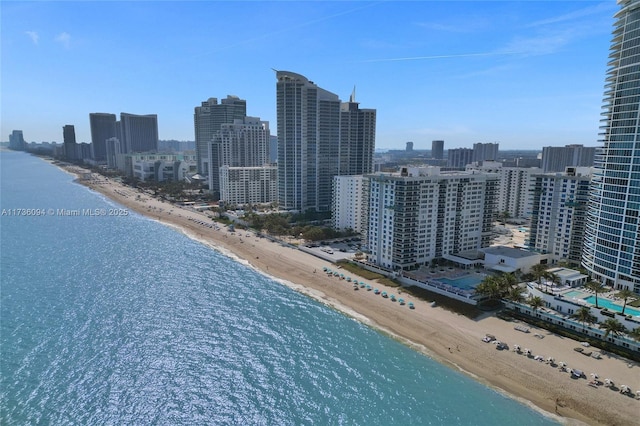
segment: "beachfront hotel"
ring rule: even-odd
[[[370,175],[369,218],[367,245],[368,249],[367,259],[370,263],[392,270],[410,270],[429,263],[434,259],[449,258],[455,255],[475,251],[490,245],[492,224],[495,219],[498,178],[497,174],[472,172],[441,172],[439,167],[402,167],[398,173],[381,173]]]
[[[375,110],[367,109],[360,109],[353,96],[348,103],[342,103],[337,95],[319,87],[302,75],[287,71],[276,71],[277,124],[278,144],[278,202],[281,209],[301,212],[313,209],[317,211],[330,211],[332,206],[333,177],[342,174],[359,174],[368,173],[373,170],[373,155],[375,136]]]
[[[157,115],[153,114],[141,115],[126,113],[120,113],[120,121],[116,123],[117,134],[126,153],[143,152],[155,152],[158,148],[158,126]]]
[[[595,158],[595,169],[588,208],[582,264],[590,273],[592,278],[619,289],[627,288],[640,293],[640,195],[640,55],[638,51],[640,43],[640,0],[618,0],[621,10],[616,14],[605,86],[602,127],[602,148],[598,149]]]
[[[581,260],[586,211],[589,195],[589,190],[592,168],[586,167],[567,167],[566,173],[559,173],[539,174],[534,176],[534,180],[531,225],[528,245],[531,249],[549,255],[550,263],[556,263],[563,261],[573,265],[579,265]]]
[[[235,119],[241,119],[246,116],[246,101],[236,96],[228,95],[225,99],[221,99],[219,103],[217,98],[210,98],[194,108],[194,127],[195,133],[196,153],[198,165],[198,173],[207,176],[214,171],[209,169],[216,167],[215,174],[217,177],[217,169],[220,165],[219,164],[209,165],[209,145],[213,138],[214,133],[220,129],[222,124],[233,123]],[[219,188],[214,188],[209,187],[214,193],[219,192]],[[215,178],[214,185],[217,185],[217,178]]]

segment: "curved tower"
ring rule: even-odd
[[[582,265],[591,272],[592,278],[619,289],[628,288],[640,294],[640,229],[638,224],[640,207],[640,0],[617,0],[622,9],[616,14],[605,85],[601,141],[604,145],[596,151],[595,163],[596,171],[593,178],[587,216]]]

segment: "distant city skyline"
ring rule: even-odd
[[[0,140],[7,140],[12,130],[22,130],[26,141],[62,141],[62,125],[74,124],[77,142],[91,142],[89,113],[157,114],[160,140],[195,140],[192,109],[204,99],[232,94],[247,100],[247,114],[269,122],[273,131],[276,126],[275,69],[297,71],[346,100],[355,88],[356,101],[377,110],[376,150],[403,149],[410,140],[416,150],[429,150],[433,140],[444,140],[444,149],[471,148],[474,143],[500,143],[500,150],[531,149],[572,144],[598,146],[603,87],[616,4],[610,1],[314,2],[231,2],[0,2],[2,91]]]

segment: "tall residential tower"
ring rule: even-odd
[[[622,9],[616,14],[605,86],[602,127],[603,147],[596,152],[594,173],[587,216],[582,264],[591,274],[593,278],[619,289],[628,288],[640,294],[640,122],[640,55],[637,51],[640,44],[640,0],[617,0]]]
[[[221,99],[219,103],[217,98],[210,98],[194,109],[194,122],[196,149],[196,155],[198,166],[198,173],[208,176],[211,172],[217,174],[220,164],[209,165],[209,146],[213,139],[214,132],[221,130],[221,124],[229,124],[234,123],[234,119],[241,119],[246,116],[246,101],[235,96],[228,95],[225,99]],[[215,169],[215,171],[209,169]]]
[[[92,155],[93,159],[99,162],[106,162],[107,158],[106,144],[106,140],[111,138],[116,137],[116,115],[108,113],[89,113],[90,123]]]
[[[276,71],[278,154],[278,200],[280,208],[288,210],[303,211],[311,210],[322,211],[330,211],[332,204],[333,177],[341,174],[348,175],[362,174],[372,171],[375,133],[375,110],[359,108],[352,95],[351,102],[342,103],[337,95],[321,88],[300,74],[287,71]]]

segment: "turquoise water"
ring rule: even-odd
[[[571,298],[579,298],[583,296],[584,296],[584,292],[573,290],[563,294],[564,297]]]
[[[413,424],[482,425],[512,424],[541,425],[556,424],[533,410],[345,316],[268,278],[168,227],[134,214],[116,217],[0,216],[1,247],[0,344],[2,364],[0,394],[0,425],[52,424],[173,425],[273,425],[332,424],[409,425]],[[1,209],[34,208],[74,209],[115,207],[110,201],[72,182],[72,177],[36,158],[22,153],[0,153]]]
[[[467,275],[465,276],[453,279],[445,278],[438,278],[437,281],[441,281],[442,283],[450,285],[461,289],[470,290],[474,289],[477,285],[481,283],[485,276],[475,275]]]
[[[605,307],[611,311],[622,312],[622,306],[602,297],[598,297],[598,306]],[[625,309],[625,315],[640,316],[640,310],[632,308],[628,306]],[[584,300],[591,304],[595,305],[596,300],[596,296],[590,296],[584,299]]]

